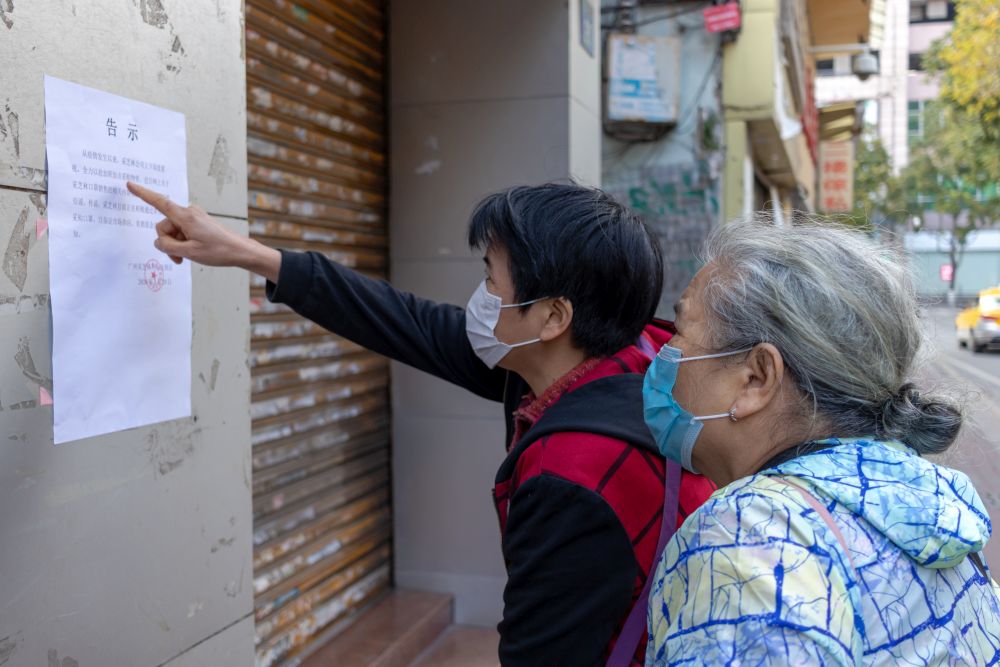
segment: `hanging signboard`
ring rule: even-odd
[[[828,213],[840,213],[852,211],[853,205],[853,186],[854,146],[853,141],[839,141],[835,142],[822,142],[820,153],[820,195],[819,208]]]

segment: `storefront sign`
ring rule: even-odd
[[[822,142],[820,153],[820,195],[819,208],[825,212],[832,213],[840,213],[852,211],[853,205],[854,141],[838,141],[836,142]]]

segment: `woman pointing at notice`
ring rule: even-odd
[[[424,300],[334,263],[321,254],[278,251],[224,229],[201,209],[176,205],[159,194],[130,182],[130,191],[165,214],[157,229],[156,247],[177,262],[186,258],[205,265],[242,267],[268,279],[266,297],[361,345],[503,404],[507,427],[507,456],[497,473],[493,495],[500,524],[507,574],[499,653],[503,667],[567,665],[626,665],[644,661],[647,578],[662,545],[680,522],[709,496],[714,487],[708,480],[664,461],[642,418],[642,378],[657,350],[671,338],[672,326],[652,319],[663,285],[659,242],[633,214],[599,190],[564,183],[514,188],[486,197],[474,210],[467,230],[470,247],[484,251],[485,276],[464,308]]]

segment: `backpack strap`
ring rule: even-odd
[[[680,465],[672,461],[667,461],[665,473],[665,489],[661,528],[653,562],[640,595],[630,612],[605,667],[630,667],[642,636],[647,631],[647,616],[648,600],[657,565],[667,543],[676,531],[676,522],[679,504],[679,492],[682,472]]]
[[[815,510],[820,517],[832,531],[847,557],[856,579],[859,579],[858,572],[846,540],[829,511],[816,497],[805,488],[799,484],[785,478],[775,476],[770,478],[797,490],[811,507]]]
[[[563,432],[585,432],[622,440],[635,447],[659,454],[657,446],[644,420],[642,397],[643,373],[625,372],[597,379],[566,393],[547,410],[513,447],[497,473],[497,483],[510,477],[521,454],[532,444],[551,434]],[[667,460],[665,471],[665,488],[661,527],[652,567],[646,579],[643,590],[630,612],[607,662],[607,667],[631,667],[636,651],[646,629],[648,599],[656,566],[666,544],[675,532],[679,505],[679,495],[682,472],[679,464]]]

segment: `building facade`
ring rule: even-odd
[[[725,151],[724,142],[725,125],[722,105],[723,35],[707,31],[700,3],[662,3],[636,6],[633,29],[615,11],[608,11],[603,28],[606,41],[611,35],[632,34],[659,44],[669,54],[667,79],[674,82],[666,96],[674,116],[670,124],[657,128],[658,137],[638,142],[610,127],[604,131],[602,187],[640,214],[660,238],[664,259],[665,283],[659,313],[665,316],[672,314],[672,307],[698,268],[697,255],[708,233],[722,218],[722,175]],[[615,8],[617,2],[607,1],[605,7]]]
[[[598,185],[601,175],[599,10],[594,2],[485,2],[341,0],[264,1],[100,0],[82,5],[49,0],[0,4],[0,112],[0,248],[7,248],[0,283],[0,489],[3,538],[0,542],[0,663],[19,665],[294,665],[398,585],[450,594],[457,623],[491,626],[499,620],[505,577],[496,518],[488,492],[504,451],[502,409],[405,367],[393,365],[266,302],[263,282],[234,269],[194,269],[193,417],[53,447],[51,412],[38,393],[51,378],[47,243],[34,221],[45,216],[46,176],[43,73],[182,112],[187,117],[190,199],[235,229],[276,247],[314,251],[429,298],[463,305],[482,278],[481,259],[465,247],[467,217],[479,197],[514,184],[571,179]]]
[[[927,103],[938,96],[938,87],[934,79],[923,71],[922,59],[932,42],[945,36],[951,28],[955,13],[954,3],[943,0],[884,0],[884,27],[881,40],[871,44],[879,58],[879,73],[862,82],[851,71],[851,54],[847,53],[824,58],[818,63],[817,98],[821,107],[851,101],[870,104],[870,113],[865,114],[865,121],[877,126],[878,134],[890,157],[894,171],[898,174],[908,162],[909,148],[913,139],[921,137],[923,128],[923,111]]]
[[[817,160],[821,133],[819,107],[815,90],[817,52],[830,52],[847,44],[870,43],[873,30],[873,11],[869,3],[858,0],[839,2],[780,0],[760,0],[745,3],[744,26],[738,38],[724,47],[723,105],[726,121],[726,158],[724,176],[724,212],[728,218],[762,209],[769,210],[779,222],[794,210],[812,211],[817,208]]]
[[[812,0],[749,0],[739,3],[738,26],[712,32],[705,12],[721,9],[696,2],[617,3],[605,1],[605,40],[624,33],[657,43],[659,49],[675,54],[659,66],[662,96],[674,115],[667,122],[651,123],[648,137],[634,130],[623,135],[613,123],[605,126],[603,186],[642,214],[663,241],[666,277],[661,313],[669,317],[672,305],[698,268],[697,255],[710,227],[763,209],[780,222],[794,211],[817,209],[817,157],[824,129],[815,96],[816,50],[835,53],[846,43],[868,42],[880,36],[881,11],[860,0],[833,2]],[[635,14],[623,20],[622,7]],[[847,110],[853,124],[854,106]]]

